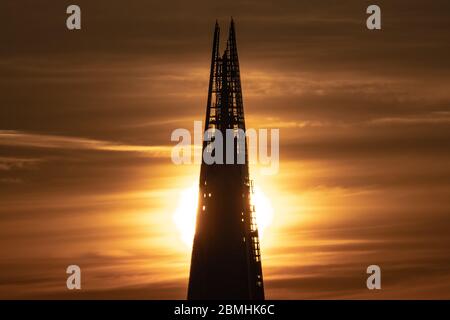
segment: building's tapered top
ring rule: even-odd
[[[228,37],[226,44],[226,48],[221,56],[219,52],[220,32],[220,28],[216,20],[214,35],[211,65],[210,85],[208,94],[207,111],[205,125],[205,130],[213,127],[220,130],[240,128],[245,130],[244,114],[243,109],[242,95],[239,66],[239,62],[237,50],[235,26],[234,20],[231,18]]]
[[[199,185],[199,198],[196,228],[192,255],[188,294],[188,299],[264,299],[264,290],[258,232],[254,207],[251,203],[252,184],[250,180],[247,157],[241,162],[207,164],[204,160],[201,166]],[[234,132],[245,131],[245,125],[241,84],[234,21],[231,19],[226,48],[222,55],[219,54],[220,28],[216,20],[213,41],[211,67],[206,113],[205,129],[213,129],[213,137],[217,129],[223,134],[223,155],[229,151],[225,146],[230,141],[233,146],[233,158],[247,154],[247,142],[241,143],[234,137],[228,137],[225,131],[230,129]],[[202,151],[212,155],[213,152],[205,140]]]

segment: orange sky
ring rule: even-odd
[[[280,128],[280,172],[273,176],[261,176],[255,167],[251,171],[257,184],[271,200],[275,215],[262,241],[262,257],[267,299],[327,298],[450,298],[450,196],[450,156],[449,29],[449,1],[376,1],[382,9],[383,31],[369,32],[365,27],[365,9],[370,1],[274,1],[260,0],[216,2],[206,1],[76,1],[82,9],[82,31],[69,33],[65,28],[65,8],[71,1],[4,1],[0,4],[0,39],[0,153],[0,298],[186,298],[190,254],[172,220],[181,192],[198,180],[199,166],[175,166],[170,159],[170,133],[178,127],[193,129],[193,120],[204,120],[213,25],[217,17],[225,31],[231,14],[236,22],[247,127]],[[82,292],[67,292],[65,267],[77,263],[82,269]],[[366,289],[366,266],[377,263],[382,269],[382,291],[374,292]]]

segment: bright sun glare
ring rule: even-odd
[[[180,195],[178,206],[173,216],[174,222],[179,230],[181,239],[187,246],[191,247],[195,231],[195,226],[198,195],[198,186],[195,185],[183,190]],[[257,221],[260,238],[263,238],[264,229],[271,223],[273,215],[273,209],[270,200],[265,195],[259,187],[255,186],[253,195],[252,196],[252,203],[255,205]]]

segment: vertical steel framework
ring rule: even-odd
[[[221,57],[219,53],[220,29],[216,21],[213,41],[210,77],[206,112],[205,131],[209,131],[213,141],[215,129],[222,133],[224,145],[223,155],[225,160],[227,139],[230,139],[225,131],[230,128],[235,134],[233,138],[234,154],[245,152],[245,163],[219,164],[207,164],[203,161],[201,166],[199,186],[199,194],[196,231],[193,245],[188,293],[188,299],[251,299],[260,300],[264,299],[264,290],[259,239],[254,206],[250,203],[253,190],[253,184],[249,177],[247,142],[243,144],[236,143],[236,136],[240,129],[245,131],[245,124],[237,47],[234,22],[231,20],[226,50]],[[203,142],[203,152],[216,152],[209,149],[207,142]]]

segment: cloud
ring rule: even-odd
[[[7,171],[15,169],[29,169],[34,167],[40,162],[44,160],[42,159],[23,158],[7,157],[0,157],[0,170],[4,170]],[[1,135],[1,130],[0,132],[0,137]]]
[[[410,125],[422,125],[431,124],[429,125],[438,124],[450,124],[450,117],[447,112],[439,113],[441,112],[434,112],[428,115],[419,116],[401,117],[380,118],[370,121],[370,124],[377,125],[389,124]]]
[[[172,147],[166,146],[153,146],[131,145],[118,143],[77,137],[57,136],[51,135],[35,134],[9,130],[0,130],[0,145],[18,147],[45,148],[54,149],[66,149],[89,150],[103,151],[124,152],[134,152],[143,153],[150,156],[159,157],[169,156]]]

